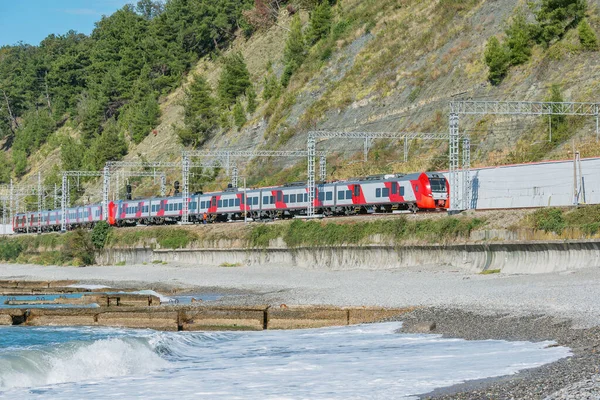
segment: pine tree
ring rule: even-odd
[[[315,7],[310,16],[309,27],[307,34],[307,42],[309,45],[313,45],[321,39],[329,35],[333,18],[332,11],[329,1],[325,0]]]
[[[580,42],[585,50],[593,51],[598,50],[599,46],[598,45],[598,40],[596,34],[589,24],[585,18],[578,24],[578,31]]]
[[[253,114],[256,110],[257,106],[257,102],[256,100],[257,96],[253,86],[252,85],[246,90],[247,104],[247,110],[249,114]]]
[[[585,13],[587,9],[587,5],[586,0],[541,0],[541,4],[536,14],[536,18],[539,24],[537,41],[548,45],[553,41],[562,38],[565,32],[569,29],[578,25],[581,20],[585,17]]]
[[[525,16],[522,12],[518,12],[513,19],[511,25],[506,30],[507,39],[506,43],[510,51],[510,61],[511,65],[518,65],[526,63],[530,59],[532,51],[531,46],[532,48],[530,29],[529,25],[526,20]]]
[[[197,74],[185,92],[184,109],[184,120],[185,128],[176,130],[184,146],[193,145],[194,147],[204,142],[213,133],[217,126],[217,116],[215,108],[215,101],[212,96],[210,86],[204,77]]]
[[[494,85],[499,85],[507,73],[510,62],[510,57],[509,50],[503,45],[499,41],[496,37],[491,37],[488,41],[485,51],[485,61],[489,68],[488,80]]]
[[[282,77],[282,86],[287,87],[287,86],[292,75],[302,64],[306,56],[306,47],[304,37],[302,31],[302,22],[297,14],[292,20],[290,33],[288,37],[284,51],[284,59],[283,57],[285,68]]]
[[[233,115],[235,124],[239,130],[246,122],[246,114],[243,106],[241,102],[238,100],[235,104],[233,108]]]
[[[237,98],[245,93],[247,88],[251,86],[250,77],[245,61],[241,53],[237,52],[223,58],[223,68],[218,85],[218,92],[222,105],[228,107],[235,104]]]
[[[554,84],[550,87],[549,96],[545,101],[556,103],[564,102],[564,99],[562,95],[560,85]],[[552,125],[556,128],[565,121],[565,115],[552,115],[551,118]],[[558,112],[559,108],[556,104],[553,108],[553,111]]]

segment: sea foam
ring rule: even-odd
[[[473,380],[511,374],[558,360],[571,354],[568,348],[547,346],[553,342],[469,341],[445,338],[438,335],[413,335],[396,333],[401,323],[385,323],[345,327],[284,331],[242,332],[165,332],[118,330],[85,330],[54,328],[35,329],[28,340],[40,344],[28,349],[11,341],[11,347],[3,349],[0,341],[0,397],[13,397],[22,399],[125,398],[168,399],[377,399],[410,399],[438,388]],[[69,334],[67,342],[55,345],[47,338],[57,338]],[[18,329],[0,328],[0,336],[18,334]],[[85,341],[74,340],[80,331]],[[35,341],[35,335],[45,335],[44,340]]]

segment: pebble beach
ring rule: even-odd
[[[83,268],[8,264],[0,266],[0,279],[41,280],[73,279],[90,284],[101,284],[117,288],[141,286],[168,293],[175,290],[193,293],[218,293],[226,295],[218,301],[229,304],[253,304],[288,305],[303,304],[349,306],[418,307],[415,311],[402,317],[404,331],[409,332],[420,323],[435,323],[432,333],[472,340],[491,339],[539,341],[553,340],[558,345],[571,348],[573,356],[548,365],[504,377],[466,383],[427,394],[421,398],[430,399],[600,399],[600,356],[597,352],[600,345],[600,270],[590,268],[556,273],[531,275],[475,274],[446,267],[432,266],[398,270],[351,270],[301,269],[278,265],[261,265],[229,267],[179,265],[174,263],[165,265],[94,266]]]

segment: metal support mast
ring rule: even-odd
[[[463,184],[463,194],[462,199],[463,209],[467,210],[471,208],[470,200],[471,198],[471,188],[470,169],[471,159],[470,138],[466,137],[463,137],[463,157],[462,162]]]
[[[231,180],[231,184],[233,188],[237,188],[238,186],[238,170],[237,165],[234,164],[232,168]]]
[[[181,221],[183,225],[189,223],[189,209],[188,205],[189,191],[189,182],[190,164],[190,160],[188,156],[183,155],[182,160],[182,179],[183,193],[182,195],[183,199],[182,204],[183,202],[182,209],[182,217]]]
[[[322,155],[323,156],[320,156],[319,166],[320,170],[320,181],[324,181],[327,179],[326,160],[326,156]]]
[[[457,113],[451,113],[449,117],[449,128],[450,132],[449,143],[449,163],[450,197],[450,211],[455,212],[460,210],[459,185],[459,177],[458,173],[459,163],[459,118]]]
[[[40,234],[42,229],[41,226],[41,221],[43,202],[43,194],[42,189],[41,174],[42,173],[38,172],[38,176],[37,197],[37,206],[38,210],[37,219],[37,233]]]
[[[314,203],[316,187],[315,186],[315,163],[316,143],[316,139],[315,134],[309,133],[307,142],[308,172],[308,195],[307,216],[312,218],[315,214]]]

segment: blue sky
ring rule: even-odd
[[[136,0],[0,0],[0,46],[15,44],[20,41],[36,45],[47,36],[52,33],[57,34],[63,34],[72,29],[81,33],[90,34],[94,27],[94,23],[100,20],[103,15],[109,15],[129,3],[136,3]]]

